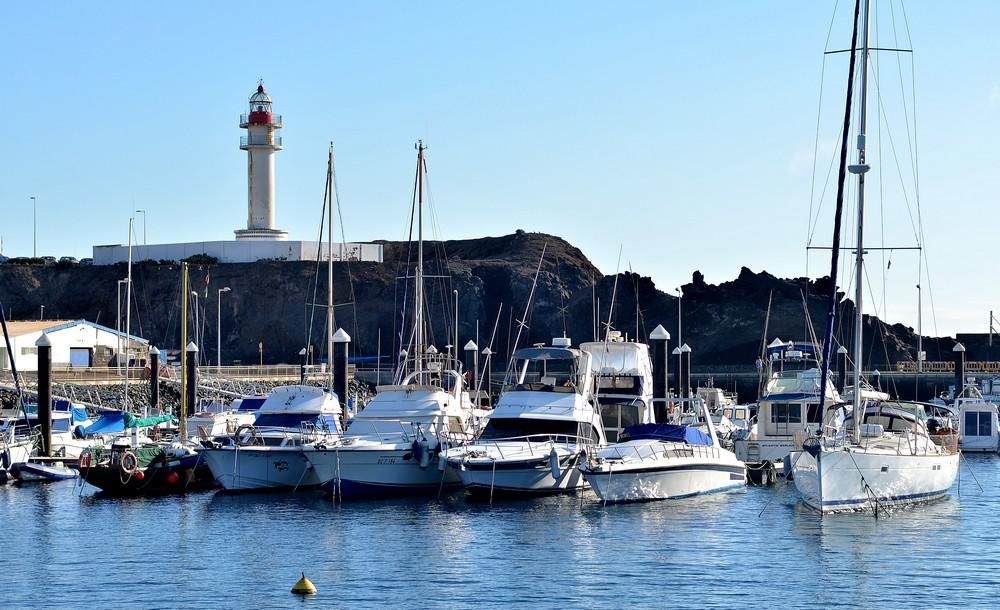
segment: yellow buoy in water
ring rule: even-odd
[[[292,593],[300,595],[309,595],[316,594],[317,590],[314,584],[302,573],[301,577],[293,586],[291,590]]]

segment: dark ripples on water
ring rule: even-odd
[[[993,607],[1000,582],[998,495],[1000,457],[969,456],[968,461],[985,489],[981,494],[963,462],[961,483],[944,502],[896,512],[878,521],[863,515],[820,517],[802,506],[793,487],[758,488],[677,501],[603,507],[592,494],[524,500],[471,501],[459,495],[440,500],[404,499],[336,504],[314,494],[233,496],[209,493],[177,498],[121,500],[101,498],[70,483],[0,488],[0,561],[0,607],[130,608],[383,607],[784,607]],[[315,598],[298,599],[288,591],[303,570],[320,588]]]

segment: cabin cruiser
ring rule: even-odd
[[[587,351],[572,348],[569,338],[555,338],[550,346],[539,346],[515,350],[507,383],[487,424],[476,440],[445,452],[444,458],[468,490],[484,492],[554,493],[583,489],[587,484],[577,466],[586,446],[607,443],[602,418],[595,405],[592,359]]]
[[[52,399],[50,454],[54,457],[64,457],[71,460],[78,458],[83,450],[93,445],[94,441],[82,440],[73,433],[80,427],[86,427],[92,423],[86,408],[72,403],[65,399]],[[0,427],[13,426],[16,436],[27,437],[40,426],[37,404],[25,404],[23,408],[5,410],[0,416]]]
[[[303,445],[333,441],[340,433],[341,406],[337,396],[318,387],[301,385],[275,387],[258,409],[255,422],[251,425],[243,424],[231,435],[218,436],[202,442],[199,454],[210,469],[216,481],[227,491],[240,491],[319,486],[322,482],[301,449]]]
[[[768,482],[775,475],[783,475],[785,459],[792,451],[801,448],[802,440],[821,431],[824,408],[840,402],[840,396],[832,381],[828,379],[820,406],[820,368],[815,368],[817,348],[811,344],[784,342],[776,338],[768,347],[768,363],[769,375],[758,403],[756,424],[744,438],[738,438],[734,441],[736,457],[747,464],[751,479],[755,483]]]
[[[721,445],[710,410],[704,401],[696,398],[692,403],[700,412],[691,413],[700,424],[644,424],[627,428],[619,438],[619,442],[605,447],[587,449],[587,459],[578,466],[585,479],[601,499],[607,502],[621,502],[672,499],[742,487],[746,485],[746,466],[734,453]]]
[[[318,476],[335,495],[342,497],[363,495],[433,493],[444,487],[460,485],[457,473],[444,468],[437,458],[442,452],[474,437],[474,409],[461,374],[453,368],[431,346],[423,359],[422,367],[410,373],[397,384],[379,386],[374,397],[350,421],[343,435],[335,441],[304,449]]]

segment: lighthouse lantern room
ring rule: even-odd
[[[282,141],[277,130],[282,128],[282,117],[273,113],[271,100],[261,81],[256,90],[249,98],[249,113],[240,116],[240,127],[247,130],[247,135],[240,138],[240,149],[248,151],[248,211],[247,228],[235,231],[236,239],[281,240],[288,238],[286,232],[276,228],[275,165],[275,153],[282,150]]]

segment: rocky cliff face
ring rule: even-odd
[[[493,351],[505,357],[514,342],[543,249],[545,253],[521,345],[545,341],[565,333],[576,342],[589,340],[608,323],[630,337],[644,337],[661,323],[677,338],[677,296],[658,290],[651,278],[627,273],[604,277],[577,248],[557,237],[520,231],[508,236],[425,243],[426,304],[432,342],[440,349],[454,341],[454,291],[458,292],[459,344],[475,337],[478,321],[480,349],[487,346],[496,325]],[[317,360],[325,356],[326,267],[313,262],[261,262],[249,264],[222,264],[190,267],[190,289],[198,293],[198,321],[204,330],[197,341],[210,362],[216,363],[216,320],[219,288],[232,288],[221,296],[222,348],[224,361],[258,362],[261,342],[264,362],[297,362],[303,345],[313,345]],[[823,334],[828,282],[778,278],[744,268],[735,280],[717,285],[706,284],[698,271],[683,288],[683,341],[691,345],[695,364],[752,364],[759,352],[767,320],[769,339],[809,339],[806,311],[820,340]],[[413,285],[404,278],[413,275],[416,247],[402,242],[384,242],[385,263],[337,263],[334,277],[336,324],[351,333],[353,352],[359,355],[396,354],[412,329],[412,311]],[[111,327],[116,326],[116,282],[126,276],[126,266],[33,266],[0,264],[0,300],[10,319],[36,318],[42,304],[47,318],[84,318]],[[145,262],[133,266],[132,330],[162,348],[180,348],[180,265]],[[911,329],[866,317],[865,364],[874,366],[914,357],[916,338]],[[850,346],[852,303],[843,300],[837,326],[837,338]],[[924,338],[929,359],[948,358],[951,345]],[[189,337],[194,336],[194,317],[191,313]],[[609,314],[613,292],[615,307]]]

